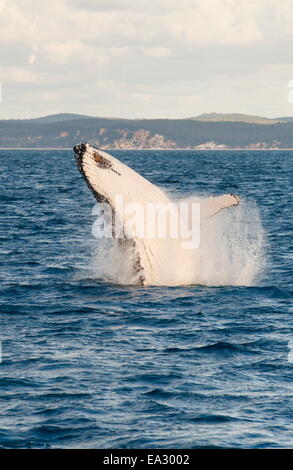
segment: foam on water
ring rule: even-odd
[[[153,268],[154,274],[154,285],[186,285],[199,284],[209,286],[226,286],[230,285],[245,286],[254,285],[260,277],[264,269],[265,255],[265,236],[258,209],[254,203],[244,201],[237,207],[224,210],[207,220],[201,225],[200,246],[196,249],[182,249],[181,240],[176,241],[169,239],[157,240],[161,257],[154,260]],[[137,277],[133,275],[133,256],[131,252],[122,250],[118,240],[100,240],[96,241],[91,264],[91,271],[93,276],[109,282],[129,285],[137,283]],[[189,198],[190,203],[196,198]]]

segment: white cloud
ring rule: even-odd
[[[58,41],[60,42],[51,41],[43,44],[41,48],[41,52],[45,60],[47,60],[53,64],[66,65],[70,63],[75,63],[81,66],[81,64],[94,63],[105,64],[109,59],[106,51],[102,48],[96,48],[90,45],[86,47],[82,42],[73,40],[71,41]]]
[[[5,46],[11,44],[20,43],[31,43],[37,34],[36,23],[32,15],[27,15],[25,12],[17,2],[11,2],[7,0],[0,0],[0,44]]]
[[[151,57],[157,58],[161,58],[168,57],[172,56],[172,53],[170,49],[166,47],[161,47],[160,46],[156,47],[144,48],[143,51],[145,54]]]
[[[43,102],[43,115],[49,112],[48,107],[65,111],[77,106],[76,112],[88,113],[95,108],[95,114],[129,116],[134,115],[187,116],[210,110],[214,111],[237,110],[241,100],[252,113],[261,113],[263,109],[284,115],[287,104],[283,99],[282,82],[293,78],[290,74],[291,51],[293,46],[293,0],[284,0],[278,3],[272,0],[166,0],[52,0],[48,2],[37,2],[33,0],[0,0],[0,36],[1,58],[0,81],[7,83],[8,91],[0,109],[1,114],[16,113],[21,116],[25,111],[19,98],[22,92],[31,98],[31,108],[38,112]],[[272,107],[265,101],[264,92],[253,93],[265,69],[271,72],[266,78],[265,88],[270,90]],[[217,93],[213,94],[211,86],[217,82]],[[239,104],[234,96],[241,96]],[[214,99],[216,94],[225,98]]]
[[[28,69],[19,67],[0,67],[0,73],[1,81],[5,83],[7,83],[28,84],[26,83],[34,84],[38,82],[38,78],[37,75]]]
[[[31,65],[34,63],[37,57],[35,54],[30,54],[27,59],[27,63]]]
[[[262,39],[262,35],[255,19],[255,15],[258,10],[258,2],[246,2],[218,0],[199,0],[194,2],[189,2],[186,7],[167,15],[167,21],[168,27],[177,39],[194,45],[203,43],[241,45],[252,44]]]

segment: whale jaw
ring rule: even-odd
[[[112,164],[110,160],[103,155],[101,155],[105,153],[95,148],[86,143],[82,143],[73,148],[75,155],[77,167],[85,180],[89,188],[98,202],[112,203],[109,197],[104,191],[103,184],[98,184],[100,178],[98,178],[98,169],[112,169]]]

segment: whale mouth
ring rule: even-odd
[[[86,151],[86,144],[82,143],[82,144],[74,146],[73,149],[75,156],[77,166],[83,177],[86,179],[82,166],[83,157]]]
[[[73,152],[74,150],[75,154],[81,156],[86,152],[87,148],[87,144],[86,143],[82,143],[73,147]]]
[[[112,165],[111,161],[102,156],[99,152],[99,149],[95,149],[86,143],[81,143],[81,144],[74,146],[73,149],[75,156],[77,167],[97,202],[104,202],[110,204],[109,198],[104,195],[101,191],[94,187],[93,183],[90,177],[87,173],[86,169],[87,165],[86,161],[86,157],[95,163],[96,166],[103,169],[111,169]],[[94,149],[94,151],[90,151],[90,149]]]

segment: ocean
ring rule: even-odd
[[[65,150],[0,150],[1,187],[0,227],[1,255],[0,338],[1,342],[0,385],[0,448],[252,448],[293,447],[293,408],[292,251],[292,207],[293,151],[115,151],[111,153],[175,197],[232,193],[238,194],[243,202],[242,217],[231,220],[233,234],[221,232],[221,244],[214,236],[206,254],[206,269],[199,284],[187,286],[167,286],[143,287],[113,284],[95,271],[97,243],[92,234],[94,200],[76,168],[73,152]],[[234,216],[239,208],[232,208]]]

